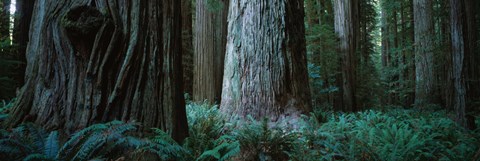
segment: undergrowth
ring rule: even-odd
[[[0,131],[0,157],[9,160],[115,160],[119,159],[132,160],[196,160],[200,161],[221,160],[297,160],[303,161],[316,160],[373,160],[386,161],[409,160],[475,160],[480,147],[480,129],[472,131],[461,129],[448,117],[446,111],[410,110],[400,109],[381,111],[370,110],[356,113],[340,113],[320,111],[313,112],[308,116],[303,116],[294,129],[286,128],[283,124],[271,122],[266,119],[258,121],[250,118],[241,122],[227,122],[227,116],[221,114],[217,107],[204,104],[195,104],[191,103],[187,105],[187,110],[190,136],[181,143],[177,143],[164,131],[157,129],[153,129],[155,135],[144,138],[139,138],[134,136],[137,124],[133,123],[124,123],[117,121],[93,125],[82,130],[65,139],[61,139],[59,132],[47,132],[32,124],[24,124],[14,129]]]

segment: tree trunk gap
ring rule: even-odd
[[[193,96],[193,100],[197,102],[202,102],[206,100],[210,103],[220,103],[221,98],[225,53],[226,49],[227,31],[228,0],[211,1],[214,3],[209,5],[209,0],[197,0],[196,9],[195,29],[194,64]]]

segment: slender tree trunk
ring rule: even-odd
[[[477,63],[480,62],[479,45],[479,41],[477,33],[479,31],[478,29],[477,20],[475,19],[476,13],[480,13],[475,7],[480,2],[474,1],[464,0],[465,6],[465,24],[466,28],[464,32],[465,38],[466,39],[465,44],[465,79],[467,95],[467,103],[466,112],[474,110],[479,107],[473,103],[480,101],[480,65]],[[471,129],[475,129],[475,118],[467,114],[468,122],[468,127]]]
[[[410,15],[409,21],[410,19],[410,24],[411,28],[408,33],[409,41],[412,46],[409,50],[409,53],[412,53],[409,58],[409,63],[412,65],[409,65],[409,79],[411,83],[410,86],[410,88],[415,89],[416,87],[416,73],[415,54],[415,31],[414,8],[413,1],[415,0],[408,0],[410,5],[409,4],[410,13],[409,11]],[[410,92],[408,102],[409,105],[414,105],[415,103],[416,94],[415,90],[412,90],[412,92]]]
[[[319,22],[321,18],[318,13],[319,8],[318,6],[322,5],[317,3],[320,3],[320,0],[305,0],[305,12],[307,19],[308,28],[310,28],[314,25],[320,24],[319,23]]]
[[[15,25],[13,33],[13,42],[18,45],[18,53],[22,62],[26,62],[26,56],[25,58],[27,44],[29,40],[29,34],[31,18],[32,18],[33,8],[36,0],[17,0],[16,3]],[[19,70],[23,73],[24,73],[26,68],[26,64],[21,66]],[[24,76],[22,73],[21,78],[15,79],[21,81],[21,83],[24,83]]]
[[[242,117],[250,115],[255,118],[268,117],[273,120],[277,120],[283,117],[296,115],[311,112],[311,101],[308,81],[304,20],[304,9],[303,1],[291,0],[262,0],[258,1],[244,0],[231,0],[229,10],[227,47],[221,109],[225,113],[238,115]]]
[[[434,103],[435,93],[434,88],[435,76],[434,72],[433,49],[434,43],[433,39],[434,35],[434,28],[432,14],[432,0],[414,0],[414,14],[415,36],[415,47],[416,81],[416,93],[415,104],[421,106]]]
[[[334,0],[335,20],[335,31],[339,39],[338,53],[342,55],[342,67],[343,87],[343,91],[344,111],[356,111],[355,84],[355,79],[356,51],[358,44],[358,29],[359,25],[357,24],[358,20],[358,1],[354,1]]]
[[[182,14],[182,59],[184,86],[184,92],[191,94],[192,94],[193,90],[193,39],[192,12],[193,8],[192,7],[192,0],[181,0],[182,6],[182,10],[181,8]]]
[[[68,134],[92,124],[111,120],[136,121],[142,124],[140,130],[145,132],[154,127],[170,132],[174,139],[181,140],[187,136],[187,128],[185,106],[182,91],[181,46],[181,26],[180,1],[163,0],[159,1],[129,0],[67,0],[63,1],[43,0],[36,0],[31,24],[30,39],[27,48],[27,80],[18,97],[18,102],[13,106],[12,116],[6,122],[7,126],[12,127],[24,121],[33,121],[49,130],[60,129]]]
[[[465,118],[466,100],[465,95],[466,97],[465,76],[465,58],[466,46],[468,46],[468,39],[464,36],[467,32],[466,22],[465,11],[465,5],[463,0],[450,0],[450,4],[451,8],[450,12],[451,16],[451,26],[452,48],[452,58],[453,62],[452,66],[454,87],[453,102],[455,112],[456,110],[456,115],[455,120],[460,126],[467,127],[467,122]]]
[[[30,24],[32,16],[34,5],[36,0],[16,0],[16,5],[15,24],[13,37],[15,43],[20,46],[19,52],[24,55],[29,38],[29,34]]]
[[[0,8],[1,6],[0,15],[0,40],[4,40],[9,38],[9,35],[10,15],[9,11],[10,7],[10,0],[0,0]]]
[[[228,1],[217,1],[216,3],[220,4],[220,8],[213,8],[216,6],[209,6],[208,0],[197,0],[196,9],[196,23],[195,33],[194,72],[193,100],[198,102],[207,100],[211,103],[219,102],[221,98],[223,75],[225,53],[226,47],[227,25]]]

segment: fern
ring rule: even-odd
[[[145,142],[142,146],[141,144],[140,152],[150,152],[155,154],[162,160],[180,159],[181,157],[185,157],[190,155],[187,150],[186,150],[172,139],[167,133],[159,129],[153,129],[155,135],[152,139],[151,137],[151,142]]]
[[[59,141],[58,132],[56,131],[52,131],[49,136],[46,138],[44,151],[44,155],[49,158],[55,158],[59,151]]]
[[[241,153],[241,157],[247,157],[247,159],[255,159],[270,158],[274,160],[283,160],[287,158],[289,153],[293,151],[296,141],[295,141],[297,136],[296,133],[287,132],[280,128],[274,123],[270,127],[267,117],[260,122],[259,122],[250,117],[249,116],[250,122],[247,124],[237,132],[234,133],[235,138],[239,141],[242,152]]]
[[[37,160],[46,161],[55,161],[55,159],[50,158],[52,157],[47,156],[44,154],[31,154],[29,155],[22,160],[25,161],[39,161]]]
[[[62,147],[59,151],[57,156],[62,159],[71,158],[71,160],[83,160],[95,158],[111,154],[112,151],[118,147],[132,147],[129,145],[125,145],[133,142],[138,145],[138,140],[133,141],[130,137],[125,136],[126,132],[135,130],[135,123],[124,123],[120,121],[114,121],[104,124],[96,124],[88,127],[74,134]]]
[[[215,141],[215,145],[217,145],[217,146],[210,150],[208,150],[202,153],[197,159],[197,161],[204,160],[208,160],[212,158],[223,161],[233,157],[240,153],[240,144],[238,141],[234,141],[234,137],[229,135],[224,135]]]

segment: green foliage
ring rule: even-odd
[[[240,157],[246,160],[287,160],[289,155],[293,150],[295,146],[297,134],[296,132],[287,131],[274,123],[269,123],[268,119],[264,119],[259,122],[250,117],[250,120],[244,123],[243,127],[233,133],[235,137],[239,142],[242,150]]]
[[[183,158],[190,155],[188,151],[186,150],[171,138],[168,133],[165,132],[159,129],[153,129],[155,136],[149,140],[152,142],[146,142],[146,144],[142,146],[140,146],[140,150],[136,153],[144,154],[149,152],[155,154],[159,159],[164,160],[184,160]]]
[[[185,139],[183,147],[192,153],[191,157],[197,160],[210,160],[214,159],[221,160],[225,160],[233,156],[239,152],[239,144],[230,133],[233,126],[234,125],[225,123],[226,118],[221,113],[216,105],[212,106],[207,103],[199,104],[192,103],[187,105],[187,116],[189,127],[189,137]]]
[[[117,158],[126,155],[122,152],[132,151],[136,148],[142,145],[147,145],[146,141],[125,135],[129,131],[135,130],[135,123],[123,123],[119,121],[113,121],[105,124],[97,124],[86,128],[74,134],[60,147],[60,136],[58,132],[54,131],[48,134],[43,129],[31,124],[24,124],[14,129],[10,132],[4,130],[0,142],[0,157],[9,159],[10,160],[89,160],[102,157]]]
[[[21,85],[19,80],[23,75],[23,71],[19,69],[23,63],[20,59],[20,56],[17,51],[19,47],[10,44],[10,40],[0,40],[0,100],[7,100],[13,98],[15,95],[16,89]]]
[[[206,8],[211,12],[217,13],[215,12],[221,12],[224,7],[228,7],[229,6],[225,6],[223,2],[221,1],[223,0],[205,0],[206,3],[205,4]]]
[[[10,110],[13,106],[16,100],[15,98],[13,99],[9,102],[7,103],[4,99],[1,103],[0,101],[0,123],[4,121],[8,118],[9,115],[8,114],[9,108]]]
[[[322,123],[318,122],[317,119],[306,119],[305,127],[302,132],[305,147],[301,157],[314,158],[322,158],[319,160],[386,160],[390,161],[399,160],[463,160],[471,158],[480,147],[477,143],[480,138],[480,134],[470,131],[466,131],[459,127],[442,112],[424,112],[413,110],[393,110],[385,112],[368,111],[352,114],[332,114],[329,118],[328,122]]]
[[[76,160],[83,160],[95,158],[105,156],[121,156],[123,149],[135,148],[141,144],[140,140],[130,137],[126,136],[125,134],[130,131],[136,130],[135,123],[125,123],[118,121],[114,121],[104,124],[96,124],[86,128],[74,134],[63,146],[60,150],[59,155],[61,159]]]
[[[387,161],[404,160],[470,160],[480,148],[480,128],[474,131],[468,131],[458,126],[447,116],[446,112],[436,109],[409,110],[401,109],[394,109],[383,111],[376,111],[372,110],[355,113],[337,113],[330,111],[315,110],[309,116],[305,116],[294,126],[284,126],[281,119],[277,122],[271,122],[267,119],[257,121],[252,118],[239,122],[227,123],[217,107],[206,104],[187,104],[190,136],[181,144],[174,141],[167,132],[157,129],[153,129],[154,135],[145,139],[141,139],[128,134],[136,129],[134,123],[124,123],[117,121],[101,124],[92,125],[72,135],[65,143],[61,142],[61,135],[56,131],[48,133],[32,124],[24,124],[12,130],[0,130],[0,158],[5,158],[9,160],[94,160],[115,159],[123,157],[132,160],[195,160],[199,161],[222,160],[338,160],[383,160]]]

